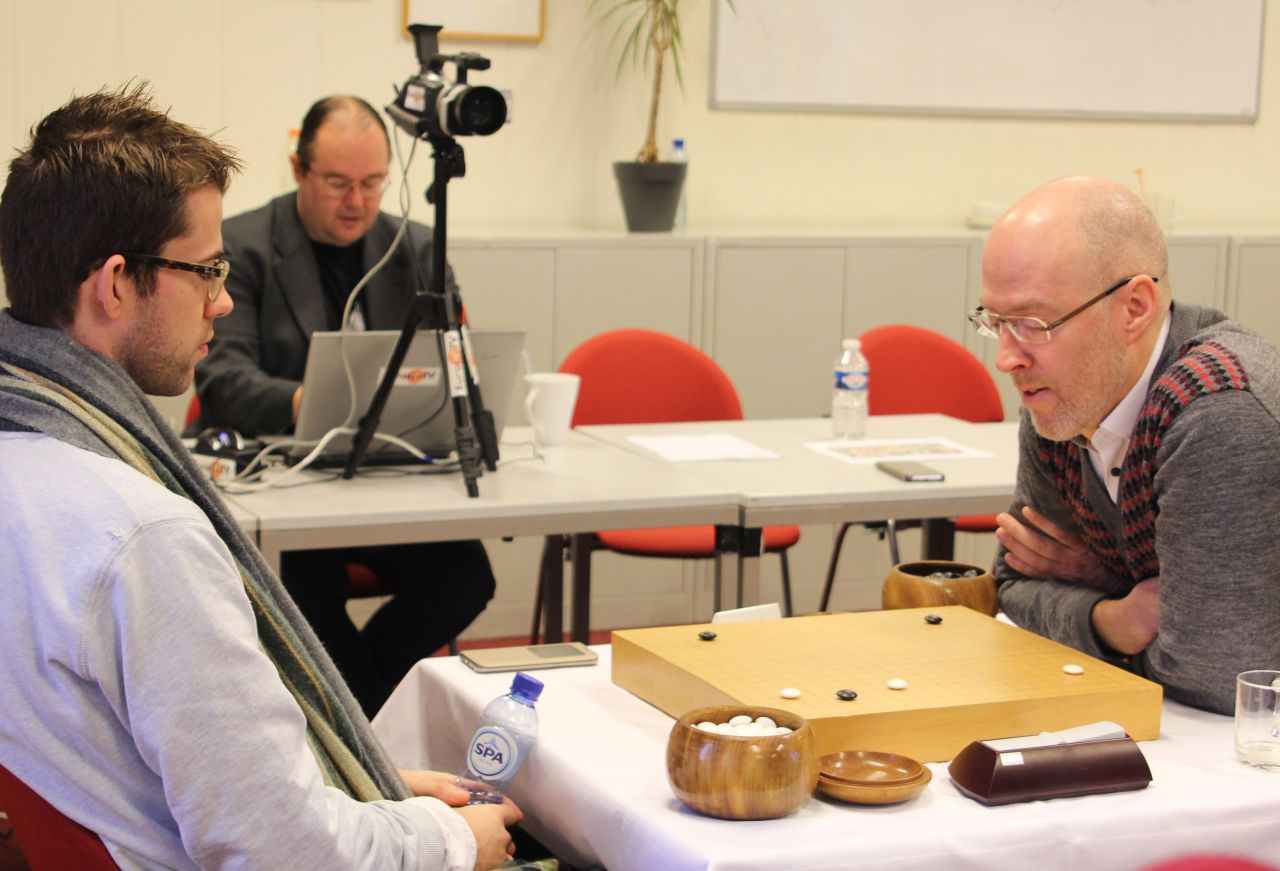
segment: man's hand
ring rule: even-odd
[[[1005,561],[1009,567],[1028,577],[1052,579],[1082,583],[1092,587],[1106,588],[1112,578],[1100,561],[1089,549],[1081,537],[1058,526],[1029,506],[1024,506],[1022,513],[1026,520],[1047,534],[1043,536],[1009,513],[998,514],[996,536],[1006,550]]]
[[[1147,648],[1157,635],[1160,621],[1159,578],[1153,577],[1140,582],[1125,597],[1118,599],[1105,599],[1097,603],[1091,614],[1091,623],[1094,631],[1105,644],[1120,653],[1133,656]]]
[[[292,396],[291,407],[291,418],[293,423],[296,424],[298,420],[303,389],[301,385],[295,389]]]
[[[426,770],[408,770],[400,769],[399,772],[414,796],[426,796],[436,798],[453,807],[465,806],[470,799],[469,791],[455,784],[456,776],[448,773]]]
[[[471,828],[477,845],[476,871],[487,871],[503,863],[514,854],[515,846],[506,828],[522,820],[522,812],[509,798],[499,805],[489,804],[470,805],[456,810]]]

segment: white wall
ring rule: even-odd
[[[1132,182],[1134,167],[1145,167],[1149,189],[1178,197],[1186,224],[1235,226],[1280,223],[1280,87],[1280,69],[1265,49],[1260,116],[1254,125],[728,111],[706,109],[711,17],[709,0],[684,0],[685,92],[669,83],[661,137],[686,136],[692,158],[688,214],[691,226],[958,225],[975,200],[1009,201],[1040,181],[1071,172],[1095,173]],[[226,199],[229,214],[254,206],[286,185],[286,135],[317,95],[353,91],[380,105],[416,66],[410,41],[399,32],[399,0],[0,0],[0,145],[20,146],[29,125],[69,96],[138,77],[151,79],[157,96],[177,117],[212,131],[239,148],[248,168]],[[540,44],[446,43],[446,50],[477,50],[492,58],[494,67],[471,80],[515,90],[514,123],[492,137],[466,140],[469,174],[450,189],[452,230],[528,225],[618,228],[622,222],[609,163],[633,156],[642,136],[647,85],[629,72],[616,81],[608,31],[587,19],[588,0],[548,0],[546,37]],[[410,187],[416,216],[430,217],[421,195],[431,174],[425,148],[418,156]],[[1265,41],[1280,39],[1280,16],[1268,16]],[[1135,37],[1133,64],[1142,64],[1140,40]]]

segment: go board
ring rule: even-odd
[[[814,726],[820,754],[859,749],[895,752],[922,761],[948,761],[972,741],[1035,734],[1106,720],[1119,723],[1134,740],[1156,739],[1160,730],[1161,686],[1056,642],[959,606],[809,616],[734,624],[709,624],[614,631],[612,635],[612,680],[617,684],[676,718],[692,708],[713,705],[769,706],[804,716]],[[783,687],[799,689],[799,698],[785,699],[778,694]],[[858,693],[852,702],[836,697],[843,688]],[[892,679],[906,680],[907,689],[888,689]],[[1082,666],[1081,674],[1064,673],[1067,664]],[[700,632],[715,631],[714,640],[701,640]],[[940,616],[942,622],[926,622],[926,615]]]

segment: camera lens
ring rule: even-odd
[[[467,87],[450,100],[447,108],[448,128],[456,135],[489,135],[500,129],[506,119],[507,112],[506,102],[501,93],[495,89],[487,86]]]

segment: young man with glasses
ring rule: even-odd
[[[390,145],[385,124],[371,105],[355,96],[332,96],[316,102],[305,115],[292,163],[297,190],[225,222],[223,230],[228,259],[235,265],[226,285],[235,306],[196,373],[202,425],[233,428],[250,437],[288,433],[296,422],[308,349],[313,332],[338,330],[347,297],[365,273],[388,252],[400,221],[380,211],[380,198],[388,183]],[[372,717],[410,666],[460,635],[491,600],[496,585],[485,549],[478,540],[411,545],[285,552],[280,569],[283,581],[325,644],[366,712]],[[349,325],[356,329],[399,329],[415,295],[415,268],[425,287],[431,274],[431,231],[411,222],[408,237],[362,291]],[[359,631],[347,614],[348,563],[370,568],[391,597]],[[423,327],[443,326],[429,316]],[[457,289],[450,269],[445,284]]]
[[[0,623],[0,763],[64,815],[95,833],[121,868],[346,868],[451,869],[491,868],[508,858],[512,842],[505,828],[521,817],[515,805],[460,807],[470,797],[445,773],[395,771],[328,657],[255,547],[146,394],[181,395],[232,303],[223,286],[222,196],[239,163],[227,149],[155,109],[141,87],[75,98],[35,125],[29,147],[15,154],[0,200],[0,257],[11,307],[0,315]]]
[[[997,343],[996,366],[1011,376],[1023,406],[1018,484],[1013,508],[998,518],[996,571],[1002,607],[1016,623],[1096,656],[1112,659],[1163,685],[1170,698],[1226,714],[1234,709],[1234,675],[1261,662],[1280,661],[1280,422],[1280,354],[1264,340],[1210,307],[1172,302],[1166,244],[1152,214],[1134,194],[1109,180],[1073,176],[1037,188],[1012,207],[992,229],[984,251],[982,303],[969,319],[980,334]]]

